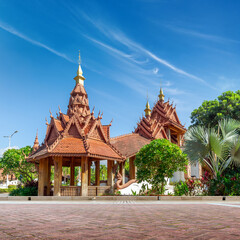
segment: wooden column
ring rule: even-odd
[[[184,175],[185,179],[190,178],[191,178],[191,166],[189,162],[187,166],[186,164],[186,173],[184,173]]]
[[[181,135],[179,134],[177,134],[177,142],[178,146],[181,146]]]
[[[88,186],[92,185],[91,184],[91,169],[92,161],[89,160],[88,163]]]
[[[45,159],[40,159],[39,164],[38,180],[38,196],[44,196],[44,163]]]
[[[198,166],[199,166],[199,178],[200,180],[203,176],[202,169],[202,164],[200,162]]]
[[[49,158],[45,159],[47,160],[45,165],[46,169],[46,174],[44,182],[44,188],[45,186],[47,191],[46,192],[47,197],[48,196],[50,196],[51,184],[50,186],[51,171],[51,159]]]
[[[122,179],[122,184],[125,184],[125,161],[122,163],[123,167],[122,175],[123,181]]]
[[[47,159],[41,159],[39,163],[39,170],[38,187],[38,194],[39,196],[50,195],[50,163],[49,158],[45,158]],[[46,188],[46,192],[44,191]]]
[[[169,128],[167,131],[168,140],[171,142],[171,130]]]
[[[60,189],[62,181],[62,157],[54,157],[54,196],[58,196],[62,195],[60,193]]]
[[[72,156],[70,164],[70,186],[74,186],[75,180],[75,170],[74,159]]]
[[[123,180],[122,180],[121,184],[124,184],[125,182],[125,167],[124,169],[125,162],[120,162],[119,165],[119,172],[121,175]]]
[[[100,161],[95,161],[95,184],[96,186],[100,186]]]
[[[137,178],[136,177],[136,170],[134,162],[135,158],[135,156],[131,157],[129,159],[129,170],[130,180],[133,179]]]
[[[107,160],[107,176],[108,174],[107,179],[107,185],[111,187],[111,191],[113,191],[114,183],[114,176],[113,169],[114,161]]]
[[[88,158],[84,156],[83,156],[81,160],[81,195],[84,196],[88,196]]]

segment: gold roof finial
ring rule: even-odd
[[[163,94],[162,85],[162,80],[160,80],[160,92],[158,96],[160,101],[164,102],[164,99],[165,95]]]
[[[80,84],[84,85],[84,81],[85,79],[82,74],[83,74],[81,66],[81,62],[80,49],[79,51],[79,57],[78,61],[79,67],[78,65],[77,75],[74,79],[76,82],[76,84]]]
[[[148,99],[148,92],[147,95],[147,100],[146,107],[144,111],[145,111],[145,116],[147,117],[151,115],[151,111]]]

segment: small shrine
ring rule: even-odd
[[[70,95],[69,103],[68,107],[67,114],[62,113],[60,109],[56,119],[51,113],[50,117],[51,119],[50,123],[46,122],[47,128],[44,142],[40,147],[36,136],[33,148],[33,153],[28,157],[28,161],[35,163],[38,167],[39,172],[38,185],[38,196],[50,195],[51,187],[50,182],[51,166],[54,166],[54,185],[53,196],[94,196],[102,194],[107,190],[111,191],[114,186],[114,164],[115,162],[122,166],[124,161],[124,157],[118,151],[110,142],[110,130],[111,122],[107,125],[102,125],[101,120],[103,115],[99,113],[97,117],[94,116],[94,109],[90,111],[87,92],[84,87],[84,83],[85,79],[79,62],[77,73],[75,78],[76,84]],[[107,186],[100,186],[100,160],[107,160],[107,169],[108,173],[107,180]],[[62,186],[62,166],[70,167],[70,186]],[[81,186],[74,186],[74,171],[75,167],[81,167]],[[90,185],[91,171],[91,165],[95,163],[95,185]]]
[[[70,95],[68,109],[66,114],[62,113],[60,107],[56,119],[50,111],[50,123],[46,120],[47,127],[46,134],[43,144],[40,147],[37,135],[34,144],[32,154],[28,157],[28,161],[35,163],[39,173],[38,184],[38,196],[48,196],[52,193],[55,196],[97,196],[114,190],[116,170],[118,167],[121,178],[121,184],[125,185],[125,173],[124,166],[127,159],[129,159],[129,166],[130,180],[135,180],[137,170],[134,164],[134,160],[136,155],[141,148],[155,139],[165,138],[181,147],[183,142],[183,137],[186,131],[185,127],[180,122],[176,112],[176,108],[168,101],[164,102],[164,95],[161,87],[157,102],[151,110],[149,102],[146,103],[145,114],[140,120],[132,133],[112,138],[110,138],[110,132],[111,122],[107,125],[102,125],[101,120],[103,114],[98,113],[96,118],[94,114],[94,109],[90,111],[87,92],[84,87],[85,80],[79,60],[77,75],[74,79],[76,83]],[[107,185],[100,185],[100,162],[107,159]],[[70,167],[70,186],[62,186],[62,167]],[[75,167],[81,167],[81,186],[75,186]],[[91,184],[91,167],[93,163],[95,166],[95,183]],[[54,184],[52,192],[50,179],[51,173],[51,166],[54,166]]]

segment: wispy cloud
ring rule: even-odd
[[[123,33],[120,31],[110,27],[110,26],[102,24],[100,21],[95,21],[94,18],[90,18],[88,15],[84,14],[82,16],[88,21],[102,33],[111,41],[114,39],[115,40],[120,44],[123,45],[133,52],[137,56],[145,57],[149,57],[153,60],[170,69],[179,74],[199,82],[213,89],[216,89],[208,83],[203,79],[199,77],[185,71],[177,67],[171,63],[166,60],[161,58],[149,50],[145,48],[138,43],[132,40]],[[126,54],[121,51],[118,50],[105,43],[98,40],[97,39],[88,37],[89,38],[94,42],[99,45],[112,51],[128,58],[132,58],[132,62],[137,60],[133,58],[134,54]]]
[[[208,34],[194,30],[182,28],[169,25],[166,25],[164,26],[171,30],[175,32],[176,32],[187,35],[199,38],[206,40],[222,43],[230,42],[231,43],[240,43],[240,41],[227,38],[225,38],[220,36],[209,34]]]
[[[42,48],[62,58],[63,58],[68,61],[72,63],[76,63],[75,62],[64,54],[46,45],[27,36],[22,33],[21,33],[12,27],[4,23],[0,22],[0,28],[22,39],[34,45]]]
[[[86,35],[83,36],[87,37],[90,40],[99,45],[121,56],[122,57],[123,57],[127,58],[132,59],[131,55],[129,55],[113,47],[95,39]]]

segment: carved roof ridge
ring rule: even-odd
[[[62,135],[59,135],[57,139],[49,146],[47,146],[48,153],[49,152],[51,152],[60,142],[63,137]]]
[[[84,125],[82,129],[85,130],[85,129],[88,125],[91,119],[92,119],[92,115],[90,113],[90,116],[89,114],[85,120]]]

